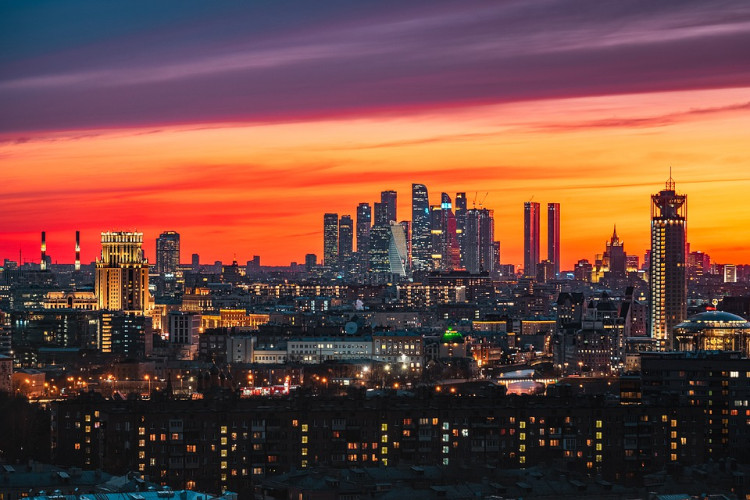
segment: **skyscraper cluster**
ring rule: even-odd
[[[441,193],[439,204],[431,205],[427,186],[414,183],[412,187],[412,220],[397,221],[397,191],[388,190],[381,193],[380,201],[373,204],[359,203],[355,222],[349,216],[330,213],[324,215],[323,264],[344,273],[353,273],[360,276],[368,276],[376,282],[391,277],[407,277],[413,272],[466,270],[472,273],[493,272],[498,269],[500,245],[494,238],[494,212],[475,203],[469,209],[466,193],[457,193],[453,199],[448,193]],[[351,236],[356,224],[356,251],[351,251],[354,247]]]

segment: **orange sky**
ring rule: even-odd
[[[147,255],[153,259],[154,240],[160,231],[175,229],[182,235],[182,261],[189,262],[191,252],[200,252],[202,262],[246,260],[257,254],[266,265],[302,262],[306,253],[322,254],[322,213],[354,214],[357,203],[378,201],[380,190],[393,189],[399,192],[398,218],[411,219],[410,192],[412,181],[427,184],[433,204],[442,192],[467,191],[470,205],[476,191],[486,207],[495,210],[495,235],[501,242],[501,261],[519,265],[522,261],[522,203],[527,200],[561,203],[562,268],[569,269],[579,259],[601,253],[615,223],[628,253],[642,254],[649,245],[649,196],[663,187],[671,165],[678,191],[688,195],[688,237],[692,249],[706,251],[719,263],[748,263],[750,208],[750,88],[736,88],[470,105],[419,112],[409,111],[282,123],[232,123],[30,134],[23,142],[10,135],[0,142],[0,170],[3,182],[0,216],[0,257],[17,259],[20,247],[26,260],[38,260],[39,231],[48,231],[48,251],[58,262],[73,262],[73,231],[82,230],[83,261],[91,261],[99,251],[98,233],[103,230],[143,230]],[[542,236],[541,255],[546,258],[546,237]],[[546,220],[542,219],[542,234],[546,236]]]

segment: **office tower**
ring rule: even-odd
[[[306,254],[305,257],[305,267],[307,271],[310,271],[317,266],[317,255],[315,254]]]
[[[170,274],[175,274],[180,263],[180,235],[174,231],[167,231],[160,234],[156,241],[156,271],[159,275]]]
[[[675,190],[675,183],[670,174],[665,189],[651,196],[651,243],[649,280],[651,300],[651,337],[658,340],[661,349],[670,349],[672,345],[674,327],[686,318],[687,285],[686,274],[686,239],[687,199],[686,195],[678,195]]]
[[[197,274],[200,270],[200,259],[199,254],[195,253],[191,255],[191,262],[192,272]]]
[[[369,272],[376,276],[376,281],[381,281],[390,271],[390,265],[389,256],[391,233],[390,225],[382,224],[376,224],[371,229],[370,235],[369,264]]]
[[[408,272],[408,257],[406,236],[403,225],[397,222],[391,221],[390,226],[389,250],[388,255],[390,273],[404,278]]]
[[[425,185],[421,184],[412,184],[412,216],[411,239],[412,263],[414,270],[421,270],[430,269],[431,265],[431,238],[430,211],[428,195],[428,191]]]
[[[547,260],[553,263],[554,273],[554,277],[558,277],[560,270],[560,203],[548,203],[548,242]]]
[[[326,213],[324,216],[324,226],[323,230],[324,234],[324,251],[323,255],[324,265],[331,267],[337,266],[338,260],[338,214],[334,213]]]
[[[537,265],[540,259],[540,243],[539,239],[540,231],[540,204],[536,202],[524,202],[524,275],[532,278],[536,277]]]
[[[460,249],[458,243],[456,228],[456,220],[452,208],[452,202],[450,196],[445,193],[441,193],[441,205],[431,207],[432,256],[434,264],[434,268],[445,271],[452,270],[460,268]]]
[[[42,231],[41,236],[41,247],[40,270],[47,270],[46,242],[46,232]]]
[[[375,202],[373,205],[373,226],[380,225],[389,225],[388,214],[388,206],[384,203]]]
[[[454,206],[454,212],[456,220],[456,231],[458,244],[460,252],[460,262],[462,267],[466,267],[464,252],[464,246],[463,237],[465,229],[467,205],[466,192],[460,192],[456,194]]]
[[[80,271],[80,231],[76,231],[75,257],[75,262],[74,267],[75,271]]]
[[[494,242],[494,211],[483,208],[481,209],[470,209],[466,212],[465,219],[464,248],[464,266],[468,272],[475,274],[482,272],[494,272],[497,261],[497,257],[495,247],[498,242]]]
[[[366,273],[369,268],[369,262],[370,258],[369,254],[370,246],[370,232],[372,224],[372,213],[371,206],[367,203],[360,203],[357,208],[356,233],[356,242],[358,266],[358,272],[361,274]]]
[[[406,252],[407,266],[407,270],[412,270],[412,258],[411,235],[411,225],[410,221],[402,221],[398,223],[403,227],[406,240]]]
[[[353,220],[350,215],[342,215],[339,221],[338,236],[338,248],[339,262],[342,267],[349,267],[353,249],[353,237],[354,229]]]
[[[616,225],[615,225],[611,239],[606,243],[606,247],[604,255],[605,265],[612,277],[619,278],[624,278],[626,275],[626,254],[624,250],[624,243],[619,238],[616,232]]]
[[[386,224],[397,220],[397,195],[396,191],[389,190],[381,192],[381,203],[385,205],[386,215],[387,219]]]
[[[102,232],[101,237],[102,248],[100,257],[96,262],[95,288],[99,309],[114,311],[123,311],[136,314],[142,314],[150,308],[148,261],[144,258],[142,249],[143,233],[129,232]]]

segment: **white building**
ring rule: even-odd
[[[324,337],[299,338],[289,340],[287,346],[288,360],[292,362],[313,363],[320,363],[330,360],[361,359],[371,359],[373,346],[371,336],[351,336],[334,338]]]

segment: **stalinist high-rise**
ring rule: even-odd
[[[659,348],[667,350],[672,348],[673,328],[685,319],[687,306],[686,253],[687,195],[677,195],[671,174],[665,189],[651,196],[651,257],[649,274],[651,306],[650,311],[650,327],[651,337],[658,340]]]
[[[130,232],[102,232],[101,237],[102,250],[100,258],[96,262],[95,289],[99,308],[112,311],[122,311],[135,314],[144,314],[150,307],[149,282],[149,265],[143,254],[142,246],[143,238],[143,233]]]

